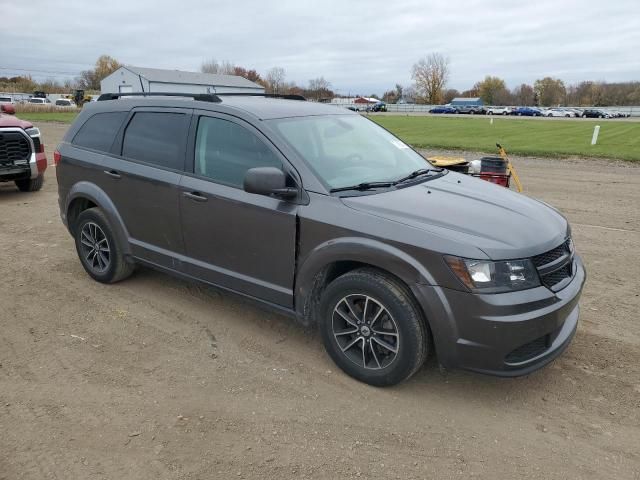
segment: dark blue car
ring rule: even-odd
[[[524,116],[540,116],[544,115],[542,113],[539,109],[531,107],[520,107],[516,108],[511,111],[511,115]]]
[[[438,106],[429,110],[429,113],[436,114],[442,114],[446,113],[449,114],[453,114],[458,113],[457,109],[453,107],[449,106]]]

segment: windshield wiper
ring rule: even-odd
[[[445,170],[441,168],[422,168],[424,169],[419,169],[393,182],[394,185],[410,180],[414,179],[420,176],[432,173],[440,173]]]
[[[396,182],[384,181],[380,181],[378,182],[365,182],[355,185],[336,188],[331,189],[330,193],[345,191],[353,190],[362,191],[377,188],[382,188],[394,186]]]

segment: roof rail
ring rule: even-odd
[[[306,101],[306,98],[304,96],[297,94],[268,94],[264,93],[242,92],[229,92],[227,93],[216,93],[216,96],[255,96],[271,98],[278,98],[292,100],[302,101]]]
[[[221,100],[216,94],[202,94],[184,93],[162,92],[128,92],[126,93],[104,93],[99,96],[98,101],[113,100],[123,97],[133,97],[140,96],[144,97],[151,96],[157,96],[182,97],[191,98],[194,100],[199,101],[219,103]]]

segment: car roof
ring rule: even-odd
[[[220,102],[211,102],[195,100],[189,97],[183,98],[157,96],[141,97],[132,96],[113,100],[105,100],[94,102],[88,106],[91,110],[108,111],[120,110],[122,106],[126,105],[127,109],[135,107],[159,107],[190,108],[230,113],[239,111],[261,120],[296,117],[331,115],[358,115],[353,112],[335,105],[306,101],[264,97],[258,96],[227,96],[220,94]]]
[[[263,120],[268,119],[335,114],[346,115],[358,115],[332,105],[321,103],[306,101],[261,97],[241,96],[225,96],[221,95],[222,105],[241,109]]]

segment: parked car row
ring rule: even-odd
[[[542,108],[536,107],[494,106],[483,107],[485,106],[468,105],[466,106],[443,105],[434,107],[428,111],[432,114],[460,114],[501,115],[545,117],[557,117],[572,118],[576,117],[587,118],[626,118],[631,116],[630,113],[626,113],[615,110],[608,110],[596,108],[580,109],[581,108],[563,107]]]
[[[2,95],[0,98],[0,104],[24,104],[44,106],[52,106],[66,108],[77,108],[76,103],[72,99],[66,98],[58,98],[53,101],[45,96],[34,96],[24,100],[19,100],[7,95]]]

